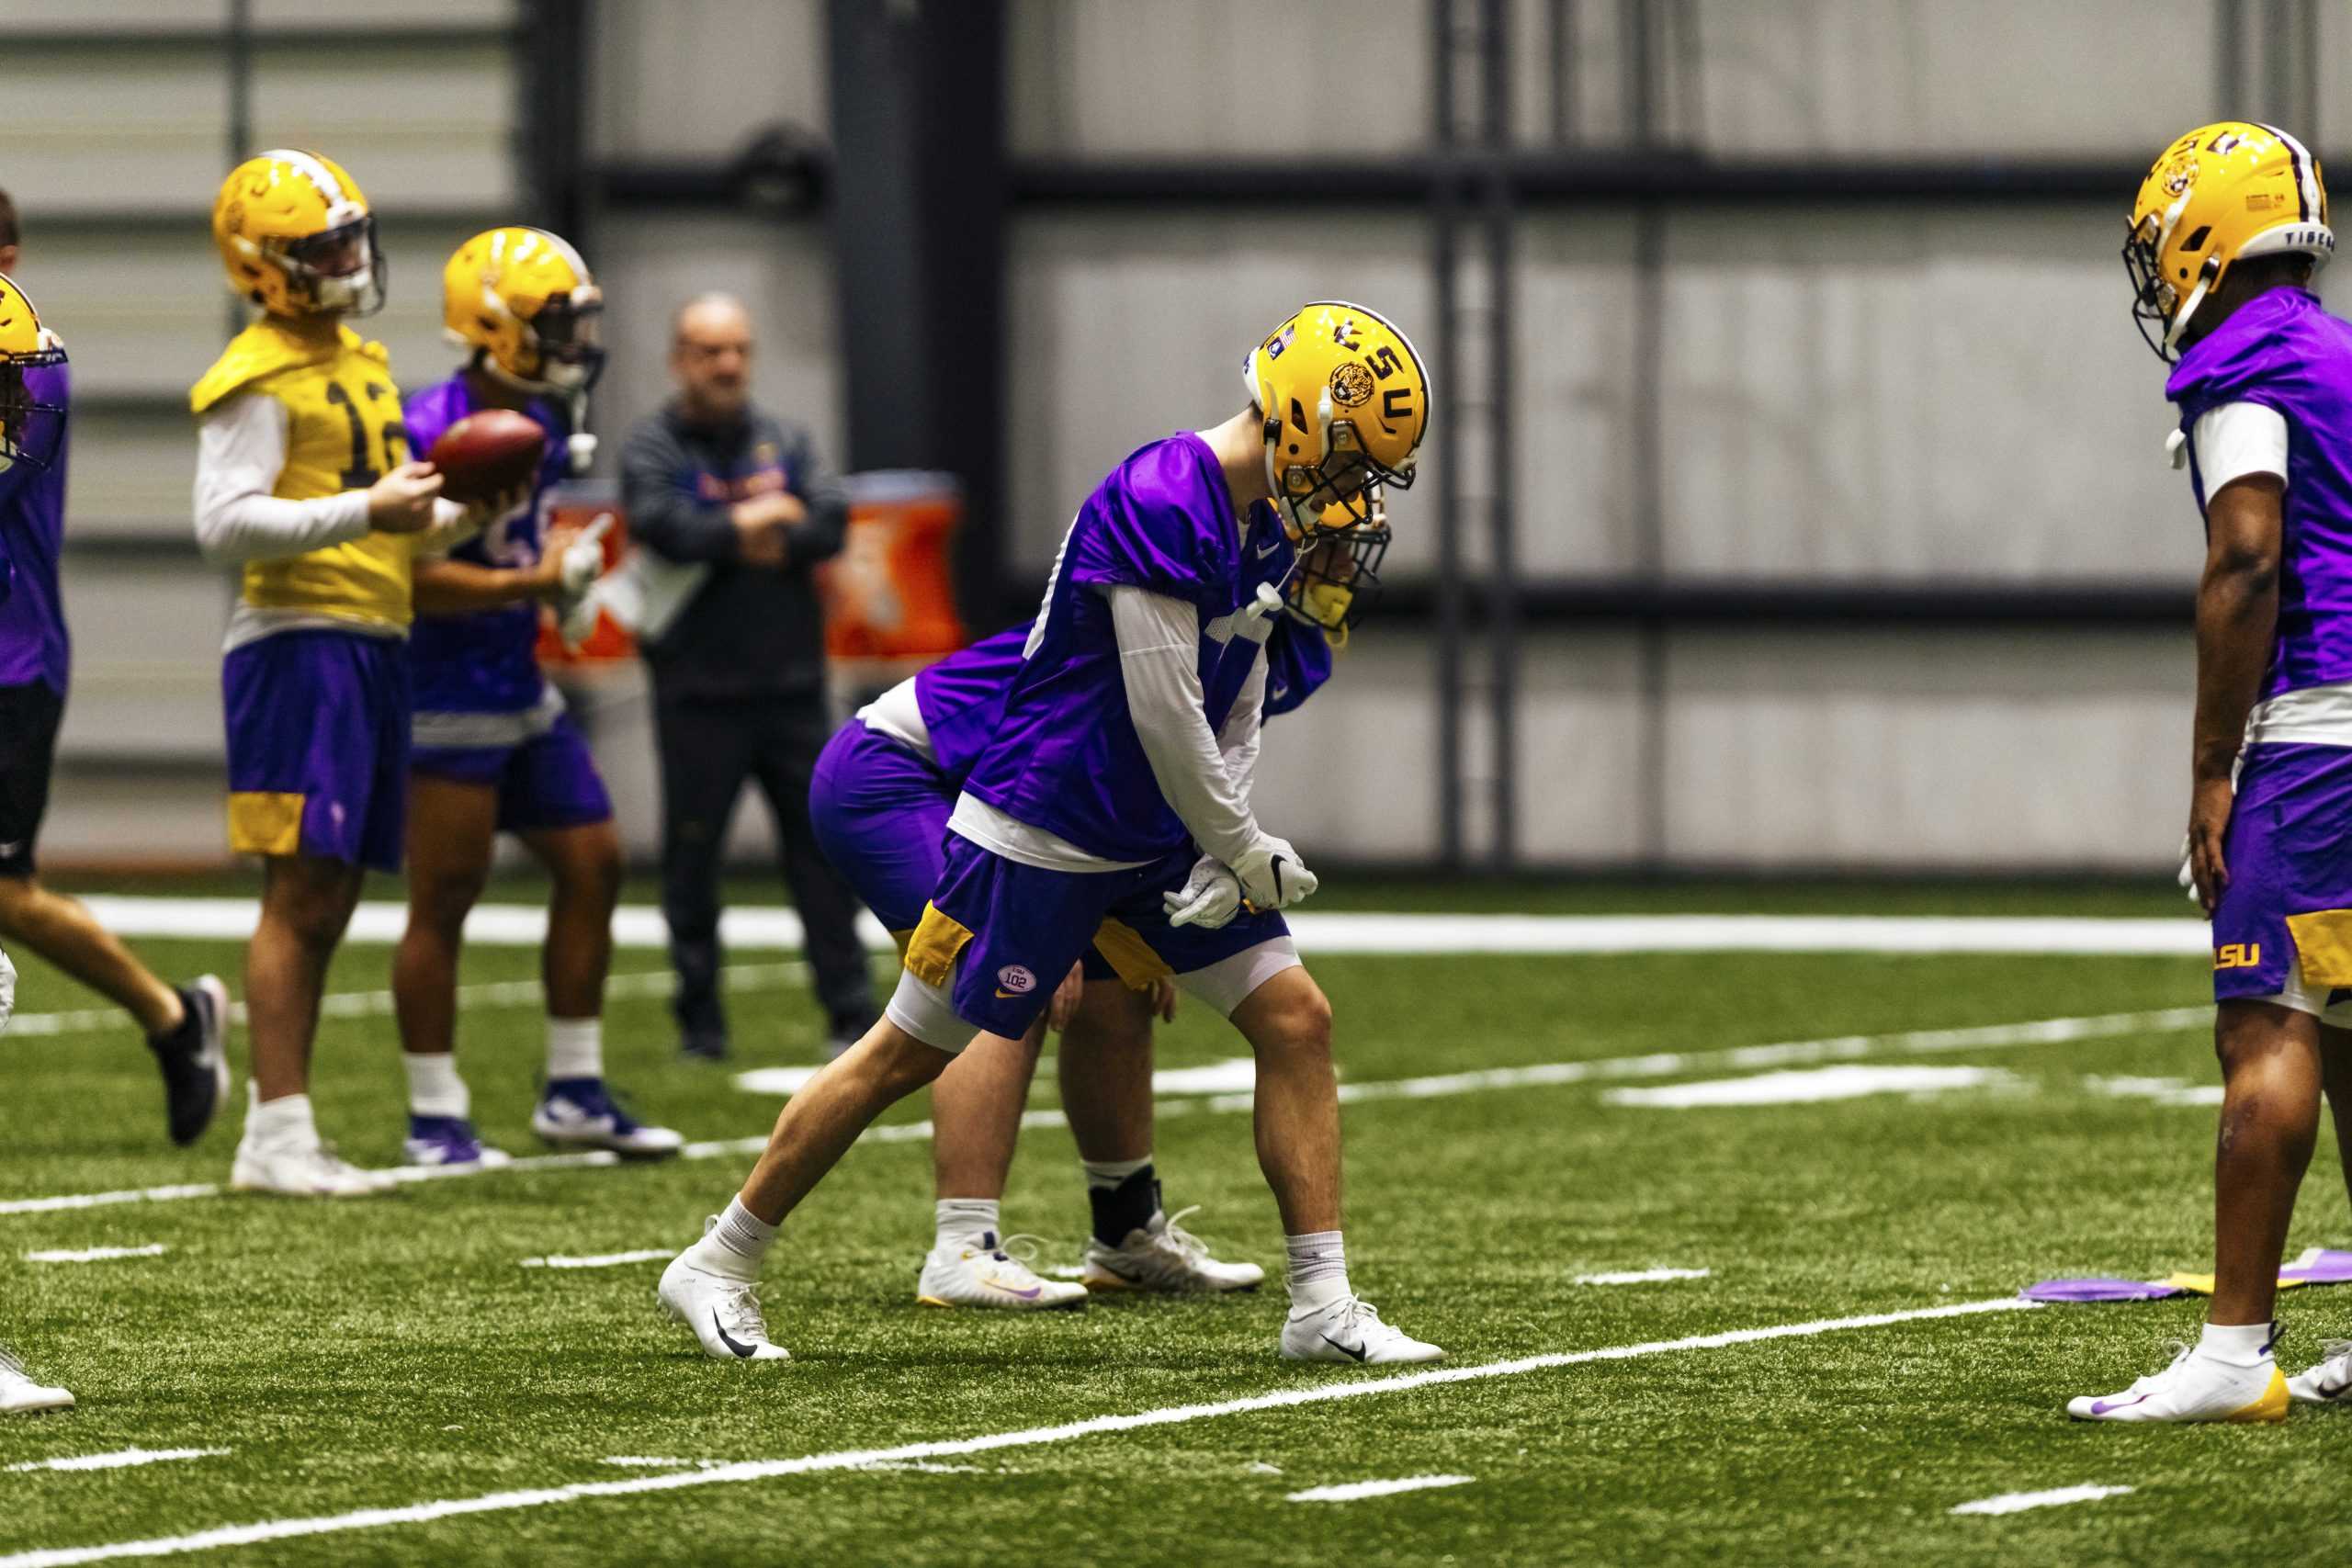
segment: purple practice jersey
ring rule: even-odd
[[[71,646],[60,592],[59,570],[67,476],[68,429],[59,429],[54,455],[44,469],[20,463],[0,478],[0,558],[6,561],[13,581],[4,602],[0,600],[0,687],[43,683],[62,698],[68,689]],[[30,401],[66,408],[70,398],[70,369],[62,364],[28,369],[23,378]]]
[[[534,602],[471,613],[417,616],[410,631],[418,713],[513,713],[532,709],[541,701],[545,682],[535,652],[541,621],[538,605]],[[548,493],[569,472],[569,418],[551,400],[535,399],[524,412],[547,431],[548,439],[528,506],[517,516],[493,525],[452,549],[449,558],[497,570],[527,568],[539,562]],[[475,400],[464,371],[414,393],[404,403],[404,416],[411,451],[424,454],[451,424],[490,405]]]
[[[1209,728],[1220,729],[1240,694],[1260,651],[1258,643],[1235,632],[1240,611],[1254,604],[1261,585],[1280,588],[1296,554],[1270,504],[1253,505],[1246,525],[1238,522],[1223,474],[1204,441],[1187,432],[1141,447],[1113,470],[1079,511],[1056,561],[1044,608],[992,738],[966,783],[966,792],[1029,826],[1044,829],[1092,854],[1118,861],[1152,861],[1185,846],[1189,831],[1162,796],[1129,715],[1107,589],[1128,585],[1193,604],[1199,631],[1197,665]]]
[[[914,677],[916,700],[931,741],[934,763],[950,784],[959,789],[993,737],[1034,624],[1023,623],[972,645],[924,669]],[[1293,711],[1328,680],[1333,668],[1331,648],[1319,629],[1285,619],[1277,625],[1266,646],[1269,670],[1263,714],[1269,718]]]
[[[2166,395],[2180,408],[2180,428],[2190,434],[2202,414],[2227,404],[2250,401],[2282,415],[2290,431],[2276,637],[2263,689],[2264,698],[2311,686],[2352,681],[2352,323],[2328,313],[2313,295],[2297,288],[2279,288],[2256,296],[2186,352],[2167,382]],[[2202,476],[2191,468],[2199,510],[2207,502]]]

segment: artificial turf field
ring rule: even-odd
[[[2340,1561],[2340,1485],[2352,1419],[2306,1408],[2274,1428],[2118,1428],[2069,1424],[2064,1397],[2122,1388],[2201,1319],[2193,1301],[2011,1311],[1996,1305],[2038,1278],[2208,1267],[2211,1108],[2099,1092],[2095,1078],[2212,1080],[2209,1043],[2195,1017],[2063,1043],[1940,1043],[1875,1036],[2198,1006],[2207,979],[2196,959],[1692,953],[1603,958],[1308,956],[1340,1019],[1353,1281],[1396,1322],[1448,1348],[1455,1381],[1276,1361],[1281,1292],[1220,1301],[1117,1300],[1039,1317],[917,1310],[912,1278],[930,1233],[930,1145],[913,1136],[863,1145],[787,1227],[763,1295],[788,1364],[719,1365],[653,1312],[658,1261],[558,1271],[522,1259],[677,1247],[724,1201],[749,1159],[737,1152],[647,1168],[514,1169],[337,1205],[214,1196],[21,1212],[21,1200],[225,1179],[238,1111],[187,1153],[167,1148],[148,1058],[121,1026],[0,1036],[0,1335],[81,1399],[70,1415],[0,1421],[0,1567],[96,1560],[74,1550],[156,1540],[267,1562],[1610,1562]],[[2177,898],[2138,889],[1679,889],[1464,894],[1357,886],[1326,907],[2178,914]],[[1170,1200],[1222,1254],[1280,1267],[1280,1230],[1232,1097],[1165,1099],[1158,1156]],[[675,1062],[662,1003],[638,993],[608,1010],[611,1074],[642,1114],[712,1141],[763,1133],[776,1103]],[[393,1025],[364,999],[322,1028],[315,1094],[325,1133],[360,1164],[394,1164],[403,1129]],[[1984,1069],[1972,1088],[1819,1102],[1677,1109],[1611,1102],[1611,1093],[1838,1066]],[[483,1134],[522,1156],[541,1035],[535,1005],[483,997],[465,1010],[460,1048]],[[1007,1227],[1046,1237],[1039,1266],[1076,1263],[1086,1212],[1066,1131],[1029,1131],[1006,1201]],[[739,953],[738,1067],[816,1060],[817,1012],[777,954]],[[2313,1163],[2292,1245],[2352,1246],[2344,1185],[2332,1145]],[[2285,1296],[2290,1371],[2352,1327],[2348,1288]],[[1241,1055],[1230,1030],[1192,1007],[1161,1037],[1163,1069]],[[1972,1500],[2088,1483],[2134,1489],[2098,1501],[1993,1517],[1951,1513]],[[239,971],[236,942],[140,942],[164,972]],[[1467,1482],[1348,1502],[1290,1502],[1307,1488],[1429,1475]],[[7,1467],[133,1449],[220,1453],[92,1472]],[[20,1016],[88,1007],[86,994],[26,961]],[[333,1530],[203,1548],[201,1531],[295,1519],[336,1519]],[[475,948],[468,985],[528,980],[531,951]],[[388,950],[348,948],[330,990],[379,991]],[[1856,1034],[1862,1044],[1709,1062],[1694,1054]],[[162,1246],[166,1253],[83,1264],[29,1262],[26,1252]],[[1393,1080],[1580,1062],[1592,1069],[1371,1089]],[[1705,1277],[1603,1286],[1581,1275],[1703,1269]],[[1826,1319],[1985,1308],[1814,1332]],[[1493,1364],[1600,1350],[1627,1353],[1515,1370]],[[615,1458],[723,1462],[737,1470],[608,1464]],[[659,971],[658,953],[623,952],[621,974]],[[1693,1338],[1769,1328],[1781,1336],[1686,1346]],[[479,1512],[418,1506],[490,1497]]]

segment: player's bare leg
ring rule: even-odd
[[[128,1011],[139,1024],[163,1072],[166,1088],[170,1134],[175,1145],[191,1144],[208,1127],[228,1090],[226,1051],[228,991],[214,976],[201,976],[186,987],[173,987],[154,975],[77,899],[48,888],[33,875],[0,876],[0,939],[33,952]]]
[[[623,875],[622,848],[616,823],[606,820],[569,827],[527,829],[517,836],[550,874],[552,885],[548,931],[540,960],[548,1033],[544,1089],[532,1121],[541,1137],[560,1147],[605,1149],[630,1158],[663,1158],[684,1147],[684,1136],[672,1129],[640,1123],[615,1100],[605,1079],[601,1015],[613,948],[611,929]]]
[[[1332,1014],[1329,999],[1301,964],[1277,973],[1245,999],[1231,1018],[1250,1043],[1257,1059],[1254,1131],[1259,1163],[1278,1204],[1286,1235],[1338,1232],[1341,1224],[1340,1133],[1335,1074],[1331,1053]]]
[[[1086,1176],[1092,1223],[1080,1277],[1085,1288],[1099,1292],[1146,1291],[1179,1293],[1218,1293],[1256,1289],[1265,1271],[1255,1263],[1222,1261],[1182,1225],[1191,1208],[1165,1213],[1153,1154],[1154,1016],[1172,1013],[1173,990],[1136,990],[1116,980],[1090,981],[1060,1042],[1057,1062],[1064,1107]]]
[[[404,1151],[410,1163],[448,1167],[481,1167],[507,1157],[481,1145],[471,1125],[469,1096],[454,1060],[458,982],[465,919],[485,887],[494,847],[497,799],[494,787],[413,773],[409,806],[407,924],[392,958],[392,989],[409,1092],[410,1122]]]
[[[180,994],[145,967],[113,933],[101,925],[78,900],[51,890],[34,877],[0,877],[0,938],[32,950],[78,981],[126,1010],[149,1037],[170,1033],[183,1022],[186,1009]]]
[[[2333,1124],[2344,1179],[2352,1191],[2352,1029],[2323,1025],[2319,1032],[2322,1085]],[[2320,1404],[2352,1402],[2352,1339],[2338,1338],[2328,1341],[2327,1353],[2316,1363],[2287,1381],[2291,1399]]]
[[[2265,1001],[2224,1001],[2217,1008],[2216,1045],[2226,1084],[2216,1148],[2216,1288],[2209,1321],[2226,1325],[2268,1325],[2274,1315],[2278,1271],[2296,1198],[2315,1143],[2323,1089],[2317,1018]]]
[[[759,1269],[782,1221],[839,1161],[857,1137],[888,1108],[937,1078],[952,1060],[951,1053],[927,1044],[885,1016],[850,1048],[818,1070],[781,1111],[763,1154],[727,1212],[710,1221],[703,1238],[671,1262],[662,1276],[656,1295],[665,1312],[693,1330],[707,1353],[722,1359],[784,1359],[787,1353],[770,1340],[753,1292]]]
[[[1000,1208],[1028,1094],[1046,1031],[1042,1018],[1021,1039],[982,1034],[947,1066],[933,1085],[935,1237],[918,1277],[917,1301],[923,1305],[1023,1311],[1081,1306],[1087,1298],[1084,1287],[1042,1279],[1028,1265],[1029,1248],[1017,1248],[1003,1231]]]
[[[231,1179],[237,1189],[310,1196],[355,1196],[380,1190],[376,1179],[333,1156],[320,1143],[308,1095],[309,1071],[327,968],[359,897],[365,875],[361,868],[327,858],[275,856],[266,859],[260,916],[247,953],[246,994],[253,1059],[253,1100]]]
[[[2286,1417],[2291,1393],[2274,1359],[2277,1279],[2299,1188],[2315,1144],[2322,1089],[2321,1029],[2315,1016],[2265,1000],[2230,999],[2216,1007],[2215,1041],[2225,1086],[2215,1154],[2216,1289],[2200,1340],[2166,1368],[2116,1395],[2070,1400],[2068,1413],[2081,1419],[2127,1421],[2278,1421]]]
[[[1276,1200],[1284,1225],[1290,1307],[1279,1349],[1285,1359],[1376,1364],[1435,1360],[1444,1352],[1383,1322],[1349,1284],[1341,1228],[1340,1139],[1329,1001],[1303,965],[1280,970],[1253,991],[1230,1016],[1255,1053],[1257,1066],[1254,1128],[1260,1166]]]

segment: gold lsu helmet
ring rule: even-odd
[[[12,280],[0,274],[0,473],[23,463],[34,468],[46,468],[54,459],[62,433],[65,410],[62,404],[39,400],[26,379],[28,371],[64,365],[66,355],[55,336],[44,329],[30,300]]]
[[[336,163],[314,152],[281,149],[263,152],[237,165],[219,189],[212,219],[213,234],[231,284],[239,295],[280,316],[368,314],[383,304],[386,270],[372,213],[360,188]]]
[[[474,235],[452,255],[444,271],[445,325],[452,338],[477,350],[477,360],[501,378],[526,391],[585,392],[602,368],[605,353],[600,344],[601,292],[578,252],[560,236],[537,228],[507,225]]]
[[[2138,190],[2122,254],[2134,290],[2133,316],[2149,345],[2167,363],[2177,359],[2179,342],[2199,306],[2238,260],[2273,254],[2303,254],[2322,266],[2335,244],[2327,221],[2326,196],[2317,161],[2299,141],[2276,127],[2247,121],[2222,121],[2198,128],[2180,137],[2159,157]]]
[[[1270,482],[1295,531],[1305,540],[1336,527],[1354,529],[1370,523],[1367,488],[1376,481],[1403,491],[1412,484],[1417,453],[1430,412],[1427,373],[1408,339],[1386,319],[1364,307],[1342,301],[1316,301],[1300,309],[1245,356],[1244,378],[1251,400],[1261,415]]]

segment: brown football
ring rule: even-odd
[[[548,434],[541,425],[519,412],[489,408],[453,423],[435,442],[426,457],[444,477],[443,495],[462,504],[487,500],[531,481],[544,456]]]

